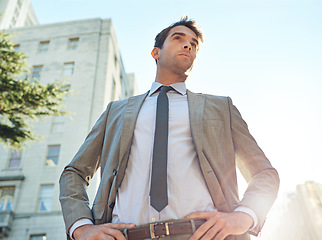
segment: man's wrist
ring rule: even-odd
[[[70,238],[73,240],[74,240],[74,236],[73,235],[75,230],[80,227],[84,225],[93,225],[93,223],[90,219],[86,218],[82,218],[84,219],[81,219],[75,222],[71,227],[69,231]]]
[[[253,229],[257,226],[258,222],[258,219],[254,211],[251,209],[247,207],[243,206],[239,206],[233,211],[237,211],[245,213],[252,217],[253,221],[253,225],[251,226],[250,226],[249,230]]]

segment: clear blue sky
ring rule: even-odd
[[[321,155],[322,137],[322,0],[317,0],[174,0],[32,0],[33,6],[41,24],[53,23],[91,18],[112,18],[126,71],[135,73],[140,93],[149,89],[155,75],[155,62],[150,56],[155,35],[162,29],[186,14],[197,21],[201,25],[205,35],[205,42],[201,47],[193,70],[187,82],[187,86],[191,91],[230,96],[241,112],[256,140],[279,172],[281,177],[281,191],[294,190],[296,185],[311,180],[322,183],[322,159]]]

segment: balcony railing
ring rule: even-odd
[[[13,218],[13,211],[0,211],[0,238],[6,237],[8,236],[11,229],[12,222]]]

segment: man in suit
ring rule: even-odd
[[[185,81],[196,57],[199,45],[202,40],[202,34],[194,22],[185,17],[160,32],[156,37],[155,45],[151,54],[157,65],[156,78],[149,92],[124,100],[111,102],[96,123],[70,164],[64,169],[60,181],[60,197],[68,238],[83,239],[165,239],[187,239],[244,240],[249,239],[249,233],[256,235],[260,232],[267,214],[277,195],[279,184],[278,174],[250,134],[246,124],[229,97],[223,97],[193,93],[186,89]],[[153,205],[151,199],[154,157],[157,136],[156,123],[157,99],[163,90],[159,91],[163,85],[172,87],[166,94],[168,101],[167,167],[166,188],[167,193],[165,205],[159,209]],[[101,166],[101,181],[92,208],[89,207],[86,187],[94,174]],[[248,183],[248,187],[242,199],[238,198],[236,167],[237,165]]]

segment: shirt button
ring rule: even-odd
[[[155,222],[156,220],[157,219],[153,217],[151,220],[151,222]]]
[[[113,176],[116,176],[117,172],[117,170],[115,169],[113,169]]]

